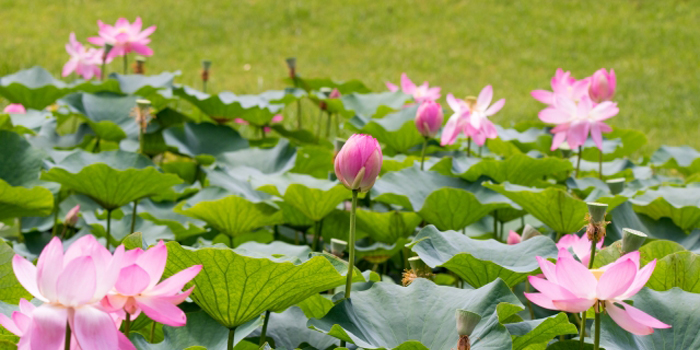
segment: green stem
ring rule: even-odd
[[[421,165],[420,169],[423,170],[424,170],[424,163],[428,139],[429,138],[425,137],[424,140],[422,148],[421,157]]]
[[[128,61],[127,54],[124,54],[123,59],[123,63],[124,73],[125,75],[128,74]]]
[[[329,138],[330,136],[331,125],[332,119],[332,114],[331,114],[328,112],[326,112],[327,117],[326,133],[326,137]]]
[[[54,206],[55,211],[54,212],[54,219],[52,231],[52,236],[56,236],[57,231],[58,218],[59,210],[58,203],[59,205],[59,201],[58,194],[55,199]],[[65,232],[65,228],[64,226],[64,230]]]
[[[103,57],[101,68],[100,80],[103,81],[104,81],[105,75],[106,61],[106,57],[107,56]]]
[[[231,328],[229,331],[228,340],[228,344],[227,349],[229,350],[233,350],[234,348],[234,344],[235,328]]]
[[[531,320],[534,320],[534,311],[532,305],[532,304],[528,298],[527,303],[528,309]],[[528,280],[525,280],[525,292],[530,292],[530,285]]]
[[[65,225],[64,224],[60,237],[61,240],[64,240],[66,236],[67,228],[69,226]]]
[[[356,218],[356,213],[358,194],[358,190],[352,190],[352,205],[350,217],[350,227],[348,243],[349,247],[349,268],[347,273],[347,277],[345,295],[346,299],[350,298],[352,283],[352,276],[354,268],[355,250],[355,240]]]
[[[207,87],[207,81],[205,80],[203,80],[203,92],[206,93]]]
[[[297,109],[297,113],[298,129],[301,130],[302,128],[302,123],[301,108],[301,104],[300,100],[297,100],[296,103]]]
[[[106,241],[106,248],[108,249],[110,248],[111,234],[111,214],[112,210],[108,210],[107,213],[107,222]]]
[[[133,203],[132,217],[130,233],[134,233],[135,229],[135,225],[137,212],[138,200],[135,200]]]
[[[124,331],[124,335],[128,338],[130,332],[131,322],[131,316],[127,311],[126,315]]]
[[[321,140],[320,139],[321,131],[321,126],[323,118],[323,111],[321,108],[320,111],[318,118],[318,122],[316,136],[317,141]]]
[[[64,349],[66,350],[70,350],[71,346],[71,331],[69,323],[67,321],[66,326],[66,328],[64,344]]]
[[[599,152],[599,179],[602,180],[603,180],[603,172],[602,168],[603,158],[603,153],[601,149]]]
[[[494,211],[493,213],[494,225],[494,238],[499,241],[500,241],[500,237],[498,234],[498,215],[497,211]]]
[[[314,240],[312,244],[312,251],[317,251],[319,246],[320,239],[321,233],[322,221],[318,221],[314,223],[315,229],[314,236]]]
[[[342,340],[341,339],[340,346],[341,348],[345,348],[346,346],[346,341]]]
[[[582,156],[583,148],[584,147],[580,146],[578,148],[578,154],[576,167],[575,176],[577,179],[579,174],[580,169],[580,165]]]
[[[270,315],[270,311],[269,310],[265,312],[264,321],[262,329],[260,336],[259,346],[261,347],[265,344],[266,334],[267,329]]]
[[[471,147],[472,141],[471,137],[468,137],[468,142],[467,157],[470,157],[471,153]]]
[[[588,268],[591,269],[592,269],[595,257],[596,247],[596,242],[595,237],[592,238],[594,238],[591,243],[591,247],[590,250],[591,250],[589,263]],[[597,236],[597,231],[596,234]]]
[[[585,331],[587,316],[587,311],[583,311],[582,314],[580,326],[580,350],[584,350],[585,338]]]
[[[600,323],[601,319],[600,312],[596,312],[595,315],[595,331],[594,346],[594,350],[599,350],[600,346],[599,347],[600,341],[600,336],[601,330]]]
[[[100,143],[100,139],[99,136],[96,140],[95,144],[93,148],[92,153],[94,153],[99,150]]]
[[[152,326],[150,332],[150,343],[154,343],[155,333],[157,322],[153,321]]]

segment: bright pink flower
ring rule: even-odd
[[[3,113],[10,114],[26,114],[26,110],[24,106],[21,104],[16,103],[14,104],[10,104],[4,108]]]
[[[559,67],[551,81],[551,86],[553,91],[541,90],[535,90],[530,93],[536,100],[549,105],[556,105],[556,96],[561,95],[578,102],[583,96],[587,96],[591,78],[586,78],[581,80],[577,80],[571,76],[569,71],[565,72]]]
[[[464,127],[464,131],[465,135],[474,139],[475,143],[480,146],[484,145],[486,139],[495,139],[497,136],[497,130],[492,122],[487,118],[501,110],[505,103],[505,99],[500,99],[490,106],[493,96],[493,92],[492,87],[488,84],[480,93],[475,104],[469,105],[470,109],[470,116],[468,122]]]
[[[537,257],[540,267],[546,279],[529,275],[529,282],[540,293],[525,293],[526,297],[534,303],[546,309],[557,310],[573,313],[584,312],[599,302],[603,302],[610,317],[622,328],[635,335],[647,335],[653,333],[654,328],[670,328],[671,326],[663,323],[640,310],[623,302],[637,293],[646,283],[650,277],[656,265],[656,259],[647,264],[644,268],[640,269],[640,256],[638,251],[627,254],[616,261],[599,269],[589,270],[582,264],[574,259],[566,249],[560,249],[556,265],[541,257]]]
[[[591,246],[591,242],[585,234],[580,237],[575,234],[568,234],[560,238],[560,239],[556,245],[559,249],[571,249],[576,256],[583,265],[588,266],[590,260]],[[596,245],[597,249],[599,250],[603,248],[604,239],[602,238]]]
[[[124,263],[113,291],[103,299],[102,304],[107,310],[124,310],[135,318],[142,311],[150,318],[157,322],[176,327],[184,326],[186,322],[186,317],[184,312],[176,306],[184,301],[193,290],[195,286],[182,293],[182,288],[200,272],[202,265],[196,265],[183,270],[159,283],[167,261],[167,249],[163,241],[159,241],[157,245],[145,251],[138,248],[125,253]]]
[[[541,111],[538,116],[544,122],[558,125],[551,130],[554,135],[551,150],[556,150],[565,139],[572,149],[583,145],[590,134],[597,147],[602,150],[602,134],[613,131],[604,121],[616,115],[620,111],[616,103],[608,101],[595,105],[588,96],[583,96],[578,103],[562,95],[558,95],[556,104]]]
[[[447,94],[446,101],[454,113],[448,120],[448,121],[443,129],[441,136],[441,146],[450,145],[455,142],[460,132],[464,131],[465,126],[469,123],[470,111],[469,105],[466,101],[455,98],[452,94]]]
[[[102,64],[103,49],[87,48],[77,41],[74,33],[70,34],[69,42],[65,47],[70,57],[69,61],[64,65],[61,76],[66,77],[73,72],[87,80],[88,80],[94,77],[99,77],[101,73],[100,65]]]
[[[507,240],[507,244],[510,245],[514,245],[519,243],[522,241],[522,237],[516,232],[512,230],[510,230],[509,233]]]
[[[615,93],[616,85],[616,77],[613,69],[611,69],[609,74],[604,68],[602,68],[595,72],[591,78],[591,82],[589,90],[589,95],[592,100],[597,103],[611,100]]]
[[[347,141],[335,157],[335,173],[337,177],[348,189],[366,192],[373,186],[381,169],[383,157],[381,148],[376,139],[369,135],[357,134],[353,134]]]
[[[434,101],[440,98],[440,87],[434,87],[430,88],[428,82],[424,82],[422,85],[418,86],[409,79],[406,73],[402,73],[401,78],[401,86],[400,90],[409,95],[413,96],[415,102],[420,103],[427,101]],[[399,87],[387,81],[386,85],[389,90],[393,92],[399,91]]]
[[[61,349],[64,343],[66,323],[70,324],[76,345],[83,349],[135,349],[118,330],[111,315],[100,307],[99,302],[117,282],[124,255],[124,246],[119,246],[113,255],[96,241],[93,235],[87,235],[74,242],[64,254],[61,240],[55,236],[41,253],[36,266],[18,255],[13,256],[13,269],[18,280],[27,291],[45,303],[32,311],[32,321],[29,327],[22,330],[23,337],[28,337],[32,349]]]
[[[66,215],[64,221],[65,224],[69,226],[75,226],[78,220],[78,214],[80,210],[80,205],[77,205],[71,209]]]
[[[434,101],[424,101],[419,107],[416,114],[415,123],[418,130],[421,135],[427,138],[435,137],[442,125],[443,119],[443,112],[440,104]]]
[[[340,98],[341,96],[341,95],[340,91],[336,88],[335,87],[329,95],[328,98]]]
[[[114,26],[107,25],[100,21],[98,21],[99,30],[98,37],[91,37],[87,40],[93,44],[100,46],[107,44],[113,45],[113,49],[109,52],[108,57],[112,58],[125,55],[133,51],[144,56],[149,56],[153,55],[153,50],[147,46],[151,40],[147,37],[156,30],[156,26],[149,27],[142,31],[142,22],[140,17],[137,17],[134,23],[130,24],[128,20],[124,18],[119,18]]]

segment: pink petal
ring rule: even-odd
[[[399,89],[399,87],[394,84],[390,83],[391,82],[386,82],[385,84],[389,91],[394,92],[398,91]]]
[[[651,327],[660,329],[664,329],[671,328],[671,325],[666,324],[636,308],[631,305],[624,303],[624,308],[627,313],[636,321],[644,325]]]
[[[407,94],[412,95],[415,89],[416,89],[416,85],[410,80],[406,73],[402,73],[400,82],[401,84],[402,91]]]
[[[37,269],[33,264],[19,255],[15,255],[12,260],[13,270],[20,284],[31,294],[35,297],[43,301],[48,301],[40,292],[37,283]]]
[[[550,148],[551,151],[554,151],[559,148],[559,146],[563,143],[566,138],[566,134],[565,132],[562,132],[554,134],[552,144]]]
[[[118,338],[118,349],[121,350],[136,350],[136,348],[131,342],[123,333],[119,332],[117,332]]]
[[[538,101],[543,103],[546,104],[551,105],[555,103],[554,95],[551,91],[543,90],[535,90],[531,92],[531,96]]]
[[[507,244],[509,245],[513,245],[517,244],[521,242],[521,236],[516,232],[512,230],[510,230],[509,233],[507,240]]]
[[[654,259],[636,273],[636,276],[633,282],[628,289],[620,298],[622,300],[628,299],[638,293],[645,285],[653,273],[654,269],[658,260]]]
[[[137,259],[136,263],[147,272],[150,277],[148,288],[152,288],[160,281],[167,261],[167,248],[161,239],[155,246],[148,249]]]
[[[547,296],[549,299],[553,300],[576,299],[576,297],[573,293],[558,285],[547,280],[534,276],[528,276],[528,280],[531,285],[540,292]]]
[[[609,300],[614,299],[619,296],[624,292],[629,289],[635,278],[637,270],[634,263],[629,260],[624,262],[606,270],[600,278],[597,285],[596,294],[599,300]]]
[[[591,127],[590,134],[591,132],[591,137],[593,140],[597,148],[601,151],[603,150],[602,141],[602,132],[600,127],[598,123],[594,123]]]
[[[491,86],[492,85],[488,85],[482,89],[477,99],[476,105],[476,109],[479,110],[483,111],[487,109],[491,102],[493,97],[493,90]]]
[[[16,311],[12,313],[12,319],[17,327],[17,328],[23,332],[27,331],[30,328],[32,320],[31,315],[26,315],[20,312]]]
[[[131,48],[132,48],[134,52],[138,53],[144,56],[152,56],[154,52],[153,51],[153,50],[146,45],[142,43],[138,42],[132,42],[131,44]]]
[[[3,314],[0,314],[0,325],[1,325],[8,331],[18,336],[22,336],[24,332],[15,324],[14,320],[10,319],[10,318]]]
[[[524,293],[525,297],[532,302],[537,305],[543,308],[553,310],[558,310],[558,308],[553,304],[552,300],[545,296],[544,294],[540,293]]]
[[[72,260],[66,267],[58,278],[56,292],[58,295],[58,300],[62,305],[76,307],[85,304],[93,298],[96,286],[96,276],[97,272],[94,265],[92,257],[86,256]]]
[[[556,269],[557,281],[561,286],[582,298],[590,299],[594,298],[597,284],[597,281],[593,274],[584,266],[580,263],[572,259],[560,257],[556,264]]]
[[[157,286],[147,293],[150,295],[173,295],[181,291],[184,286],[195,277],[202,270],[202,265],[194,265],[183,270],[177,273],[160,283]]]
[[[72,330],[79,344],[82,349],[117,349],[118,343],[118,331],[112,318],[109,314],[94,307],[86,306],[75,309],[71,324]]]
[[[497,101],[491,106],[483,113],[487,116],[491,116],[501,110],[505,103],[505,99],[501,99]]]
[[[592,307],[596,303],[596,299],[578,298],[577,299],[557,300],[552,301],[554,305],[559,310],[571,313],[578,313],[586,311]]]
[[[606,309],[611,318],[623,329],[635,335],[648,335],[654,333],[654,328],[648,324],[653,324],[659,326],[655,328],[669,328],[670,326],[662,323],[654,318],[635,308],[627,304],[623,304],[624,309],[618,306],[618,304],[610,302],[606,302]]]
[[[175,327],[184,326],[186,323],[186,317],[183,311],[179,308],[166,300],[156,297],[139,297],[137,301],[139,306],[146,315],[154,321]]]
[[[565,248],[559,248],[558,253],[558,259],[562,259],[562,258],[574,260],[574,258],[569,251]]]
[[[87,41],[97,46],[104,46],[105,44],[105,39],[101,37],[97,36],[98,37],[91,37],[87,38]]]
[[[536,256],[536,260],[537,260],[541,270],[546,278],[551,282],[556,284],[557,282],[558,284],[556,277],[556,270],[555,265],[544,258],[540,257],[541,256]]]
[[[25,299],[20,299],[19,307],[21,312],[28,315],[32,313],[36,308],[33,304]]]
[[[49,300],[57,300],[57,281],[63,269],[64,263],[62,243],[58,237],[54,237],[42,251],[38,259],[37,266],[37,276],[38,286],[41,293],[44,296]]]
[[[572,123],[567,134],[567,141],[571,148],[576,148],[584,144],[588,136],[590,125],[587,121],[581,121]]]
[[[457,128],[458,120],[460,116],[455,113],[449,119],[442,131],[440,144],[443,146],[450,144],[450,145],[454,143],[458,135],[459,135],[460,129]]]
[[[97,277],[95,292],[93,298],[94,301],[101,299],[114,287],[120,274],[121,267],[124,266],[123,261],[125,254],[125,249],[123,245],[119,245],[116,249],[113,256],[109,255],[109,260],[102,263],[102,268],[101,265],[95,264],[98,270],[102,271]],[[103,248],[101,245],[99,248]]]
[[[137,40],[142,40],[146,38],[150,35],[155,31],[157,27],[155,25],[147,28],[138,34],[136,37]]]
[[[119,294],[109,294],[104,298],[102,299],[100,304],[106,311],[110,312],[114,312],[114,311],[123,309],[129,297],[124,296]]]
[[[122,269],[116,283],[115,288],[120,294],[129,296],[138,294],[145,290],[149,286],[150,278],[147,272],[137,264],[133,264]]]
[[[63,307],[50,304],[44,304],[33,311],[32,320],[30,342],[33,349],[62,349],[64,345],[65,335],[65,329],[67,321],[67,309]]]
[[[142,21],[140,17],[137,17],[133,23],[130,26],[131,31],[137,33],[141,31],[142,25]]]
[[[570,115],[560,109],[553,107],[542,109],[538,114],[539,119],[546,123],[559,124],[566,122],[570,119]]]
[[[62,72],[62,77],[66,77],[70,75],[73,71],[75,71],[77,67],[79,62],[77,60],[71,59],[64,65]]]

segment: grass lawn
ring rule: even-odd
[[[519,1],[375,0],[333,1],[242,1],[220,0],[193,1],[51,0],[0,0],[0,76],[38,64],[58,75],[68,57],[63,48],[72,30],[81,42],[97,33],[97,19],[113,24],[120,15],[131,19],[141,15],[146,25],[155,24],[159,28],[152,36],[155,55],[147,62],[150,72],[182,69],[181,83],[199,87],[200,60],[207,58],[213,61],[211,91],[229,90],[239,93],[252,93],[284,86],[281,80],[286,74],[285,57],[297,56],[299,74],[308,77],[331,77],[339,80],[360,79],[373,89],[381,90],[387,80],[397,82],[402,71],[420,82],[425,80],[459,96],[476,94],[484,85],[493,84],[496,98],[507,98],[506,106],[493,120],[502,125],[533,119],[543,106],[530,97],[530,90],[549,87],[549,80],[557,67],[564,67],[578,77],[590,75],[600,67],[614,68],[618,77],[618,100],[622,113],[611,120],[614,127],[633,128],[646,132],[650,142],[645,151],[650,152],[662,144],[700,146],[700,3],[696,1],[559,1],[527,0]],[[121,61],[115,61],[110,68],[121,71]]]

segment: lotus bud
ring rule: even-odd
[[[523,229],[522,236],[522,241],[525,241],[534,237],[541,235],[541,232],[536,229],[527,223]]]
[[[510,230],[508,235],[507,242],[508,245],[514,245],[519,243],[522,241],[522,237],[516,232],[512,230]]]
[[[80,210],[80,205],[76,205],[76,206],[69,210],[64,219],[64,224],[68,226],[75,227],[78,221],[78,214]]]
[[[609,74],[604,68],[602,68],[593,74],[590,87],[589,88],[589,95],[593,101],[598,103],[611,100],[615,93],[616,85],[616,77],[613,69],[611,69]]]
[[[383,157],[381,148],[376,139],[369,135],[357,134],[353,134],[343,146],[335,158],[335,172],[338,179],[341,182],[349,189],[354,191],[365,192],[369,191],[374,184],[381,169]]]
[[[645,233],[635,230],[628,228],[623,228],[622,249],[622,255],[638,250],[642,246],[648,236]]]
[[[344,254],[345,250],[347,247],[347,242],[339,239],[332,238],[330,242],[331,253],[336,256],[341,258]]]
[[[442,126],[443,118],[443,112],[440,104],[434,101],[424,101],[418,109],[415,120],[416,127],[421,135],[426,138],[432,138],[436,136]]]
[[[611,179],[606,181],[607,184],[612,194],[615,195],[620,193],[624,190],[625,180],[624,178],[617,178],[615,179]]]
[[[340,91],[336,88],[334,88],[331,92],[329,96],[327,97],[332,98],[336,98],[336,99],[341,97],[341,95]]]
[[[466,310],[458,309],[456,312],[456,326],[459,337],[459,341],[458,343],[457,350],[470,350],[470,342],[469,337],[472,333],[475,328],[481,320],[481,316],[475,313]]]
[[[14,103],[15,104],[10,104],[4,108],[3,113],[10,114],[26,114],[26,110],[24,106],[22,104]]]

